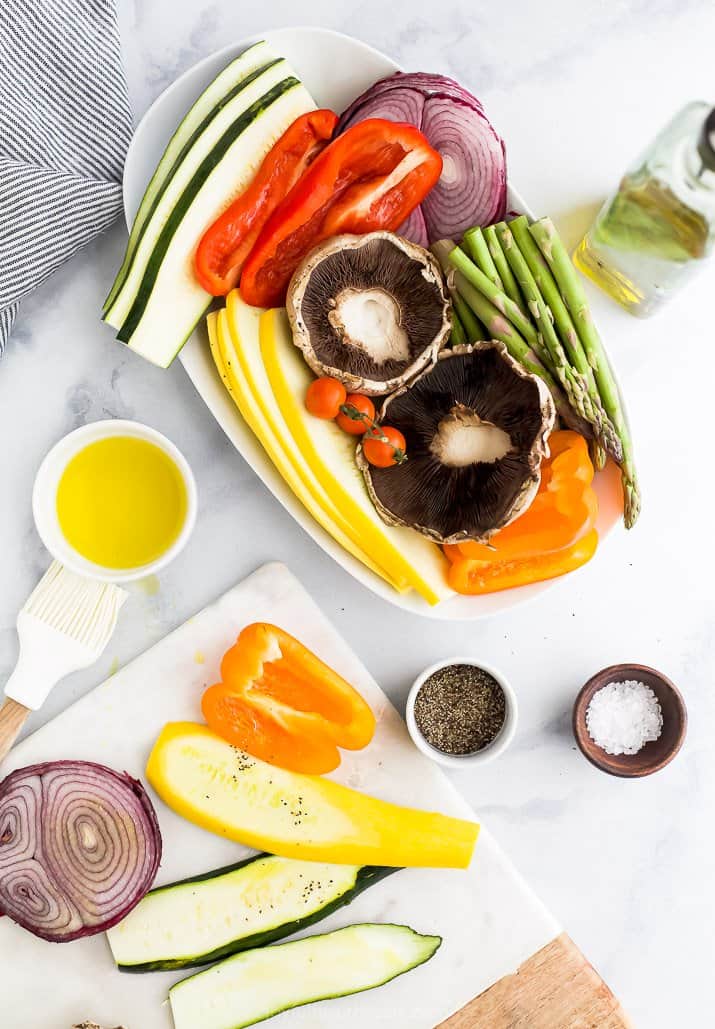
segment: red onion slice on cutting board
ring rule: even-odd
[[[102,932],[121,921],[148,891],[158,870],[162,848],[160,831],[154,809],[141,783],[102,765],[80,761],[58,761],[17,769],[0,784],[0,912],[41,938],[60,943]]]

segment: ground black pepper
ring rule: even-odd
[[[506,709],[504,693],[496,679],[489,673],[475,666],[459,664],[439,669],[425,681],[416,696],[414,710],[415,721],[424,738],[434,747],[447,754],[468,754],[482,749],[494,739],[504,724]]]

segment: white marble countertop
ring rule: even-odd
[[[292,522],[227,442],[178,364],[162,373],[120,347],[98,320],[98,312],[125,244],[125,230],[119,223],[23,304],[13,338],[0,365],[0,537],[4,543],[0,580],[0,682],[10,672],[16,658],[15,614],[49,561],[31,523],[30,494],[34,474],[47,448],[68,430],[100,417],[128,417],[146,421],[166,433],[185,451],[197,474],[202,510],[190,546],[156,584],[138,585],[101,665],[65,681],[30,726],[38,726],[265,560],[280,559],[290,565],[399,707],[415,674],[426,664],[456,652],[472,654],[503,669],[519,693],[520,725],[511,750],[491,767],[454,774],[455,782],[620,998],[637,1026],[658,1029],[708,1024],[715,929],[712,798],[715,785],[714,611],[711,586],[715,563],[710,522],[715,487],[708,456],[712,436],[711,271],[653,321],[636,321],[593,292],[596,313],[626,388],[636,435],[645,502],[642,520],[630,536],[620,531],[581,575],[561,583],[534,603],[491,621],[461,625],[429,621],[400,612],[352,581]],[[140,4],[120,1],[120,18],[131,94],[137,118],[168,83],[191,63],[234,38],[302,20],[357,34],[413,69],[450,72],[477,92],[508,145],[511,177],[536,212],[552,214],[569,242],[576,242],[602,198],[640,147],[682,103],[712,96],[711,62],[715,7],[706,0],[591,0],[479,5],[447,0],[421,14],[411,0],[367,0],[356,6],[341,0],[313,0],[309,18],[287,0],[272,0],[254,12],[226,0]],[[668,769],[649,779],[631,782],[608,778],[582,760],[570,735],[570,708],[577,689],[594,671],[619,659],[654,664],[679,683],[689,706],[690,730],[683,752]]]

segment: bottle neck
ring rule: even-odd
[[[685,139],[675,155],[675,167],[682,171],[685,182],[692,189],[715,193],[715,170],[704,162],[696,141]]]

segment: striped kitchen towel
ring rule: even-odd
[[[131,113],[122,63],[114,0],[0,0],[0,354],[9,336],[21,300],[120,214],[122,207],[121,183],[123,164],[132,131]]]

